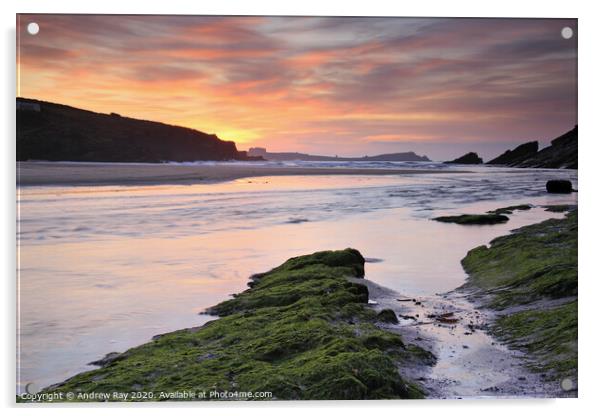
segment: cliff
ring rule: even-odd
[[[551,145],[538,151],[538,147],[537,142],[530,142],[520,145],[512,151],[508,150],[504,154],[486,163],[517,167],[542,168],[559,168],[578,169],[578,128],[576,125],[572,130],[551,141]]]
[[[30,160],[120,162],[144,162],[214,160],[248,160],[246,153],[238,151],[234,142],[220,140],[216,135],[208,134],[195,130],[156,122],[123,117],[115,113],[103,114],[54,103],[22,98],[17,98],[16,132],[17,161]]]
[[[548,168],[559,168],[578,169],[578,128],[576,125],[572,130],[551,141],[551,145],[543,149],[533,156],[515,165],[521,167]]]

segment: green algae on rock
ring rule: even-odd
[[[399,336],[382,328],[377,312],[367,306],[368,290],[364,285],[350,282],[347,278],[364,276],[364,258],[357,250],[347,249],[340,251],[329,251],[293,258],[269,272],[253,276],[251,287],[233,298],[210,308],[207,312],[221,316],[201,327],[182,330],[157,336],[150,342],[113,357],[101,368],[76,375],[62,383],[47,388],[45,392],[99,393],[104,392],[153,392],[152,400],[177,397],[171,393],[183,391],[197,392],[196,398],[211,399],[206,392],[270,392],[269,397],[243,397],[250,400],[341,399],[391,399],[422,398],[425,394],[417,384],[400,376],[403,366],[432,364],[433,355],[415,345],[405,344]],[[146,400],[135,397],[128,400]]]
[[[557,213],[561,213],[571,211],[577,209],[577,205],[566,204],[562,204],[560,205],[544,205],[545,211]]]
[[[509,235],[493,239],[489,247],[481,246],[470,251],[461,263],[469,276],[468,281],[462,288],[470,291],[473,298],[479,300],[483,306],[495,310],[496,319],[491,329],[494,335],[515,347],[530,352],[534,360],[530,367],[536,370],[545,372],[548,378],[557,379],[576,376],[577,370],[577,244],[578,216],[576,208],[561,219],[550,219],[537,224],[520,228]]]
[[[528,204],[523,204],[519,205],[516,205],[500,208],[490,211],[486,212],[492,214],[511,214],[515,211],[522,211],[529,210],[533,207],[532,206]]]
[[[447,216],[436,217],[432,220],[448,223],[453,223],[463,225],[490,225],[504,223],[510,219],[507,216],[498,214],[461,214],[463,215]]]

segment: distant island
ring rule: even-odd
[[[234,160],[255,160],[260,159],[247,156],[246,152],[237,150],[235,142],[222,140],[213,134],[209,134],[192,129],[155,122],[125,117],[115,113],[103,114],[59,104],[24,98],[17,98],[16,109],[16,155],[17,161],[36,160],[59,161],[114,162],[147,162],[213,160],[217,161]]]
[[[267,149],[260,147],[253,147],[248,150],[247,154],[252,157],[260,157],[267,160],[280,161],[289,161],[293,160],[306,161],[427,161],[425,162],[432,161],[426,156],[420,156],[413,152],[407,152],[384,154],[374,156],[352,157],[346,157],[314,155],[295,152],[284,152],[276,153],[268,152]]]

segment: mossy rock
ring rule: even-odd
[[[522,211],[529,210],[533,207],[532,206],[528,204],[523,204],[519,205],[516,205],[500,208],[490,211],[486,212],[489,214],[499,214],[497,215],[504,214],[511,214],[515,211]]]
[[[470,251],[461,262],[470,278],[464,287],[483,300],[484,306],[497,310],[499,317],[493,327],[494,334],[517,348],[528,350],[537,359],[532,367],[545,371],[552,378],[575,377],[577,370],[577,319],[578,265],[577,261],[578,215],[576,209],[562,219],[552,219],[514,230],[512,234],[494,239],[489,247],[481,246]]]
[[[577,205],[562,204],[560,205],[546,205],[544,206],[545,210],[550,212],[559,213],[568,212],[577,209]]]
[[[461,214],[463,215],[449,216],[444,216],[433,218],[433,220],[446,223],[453,223],[463,225],[490,225],[504,223],[510,219],[507,216],[499,214]]]
[[[393,310],[389,309],[383,309],[378,313],[377,318],[380,321],[386,323],[391,323],[395,324],[399,323],[399,321],[396,314]]]
[[[408,365],[430,365],[429,353],[413,345],[405,345],[400,337],[377,326],[379,320],[376,312],[367,306],[368,294],[366,286],[348,281],[350,277],[362,277],[364,273],[364,258],[357,250],[348,249],[340,251],[329,251],[293,258],[276,268],[253,278],[253,287],[209,310],[221,317],[199,328],[187,329],[157,336],[150,342],[128,350],[118,358],[113,356],[104,367],[77,375],[43,392],[126,392],[137,391],[154,392],[154,400],[163,400],[159,394],[180,391],[208,392],[217,391],[271,392],[271,397],[256,398],[257,400],[386,399],[422,398],[425,394],[417,384],[400,376],[399,368]]]

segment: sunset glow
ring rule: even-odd
[[[19,78],[18,95],[97,111],[191,127],[235,142],[242,151],[251,146],[265,146],[271,151],[296,151],[320,154],[359,155],[413,150],[436,159],[445,159],[472,150],[489,157],[526,140],[539,140],[542,144],[572,128],[577,122],[577,20],[509,19],[355,18],[281,17],[29,15],[21,15],[17,26]],[[37,21],[41,31],[35,36],[27,34],[26,25]],[[569,40],[562,38],[561,29],[568,26],[576,34]]]

